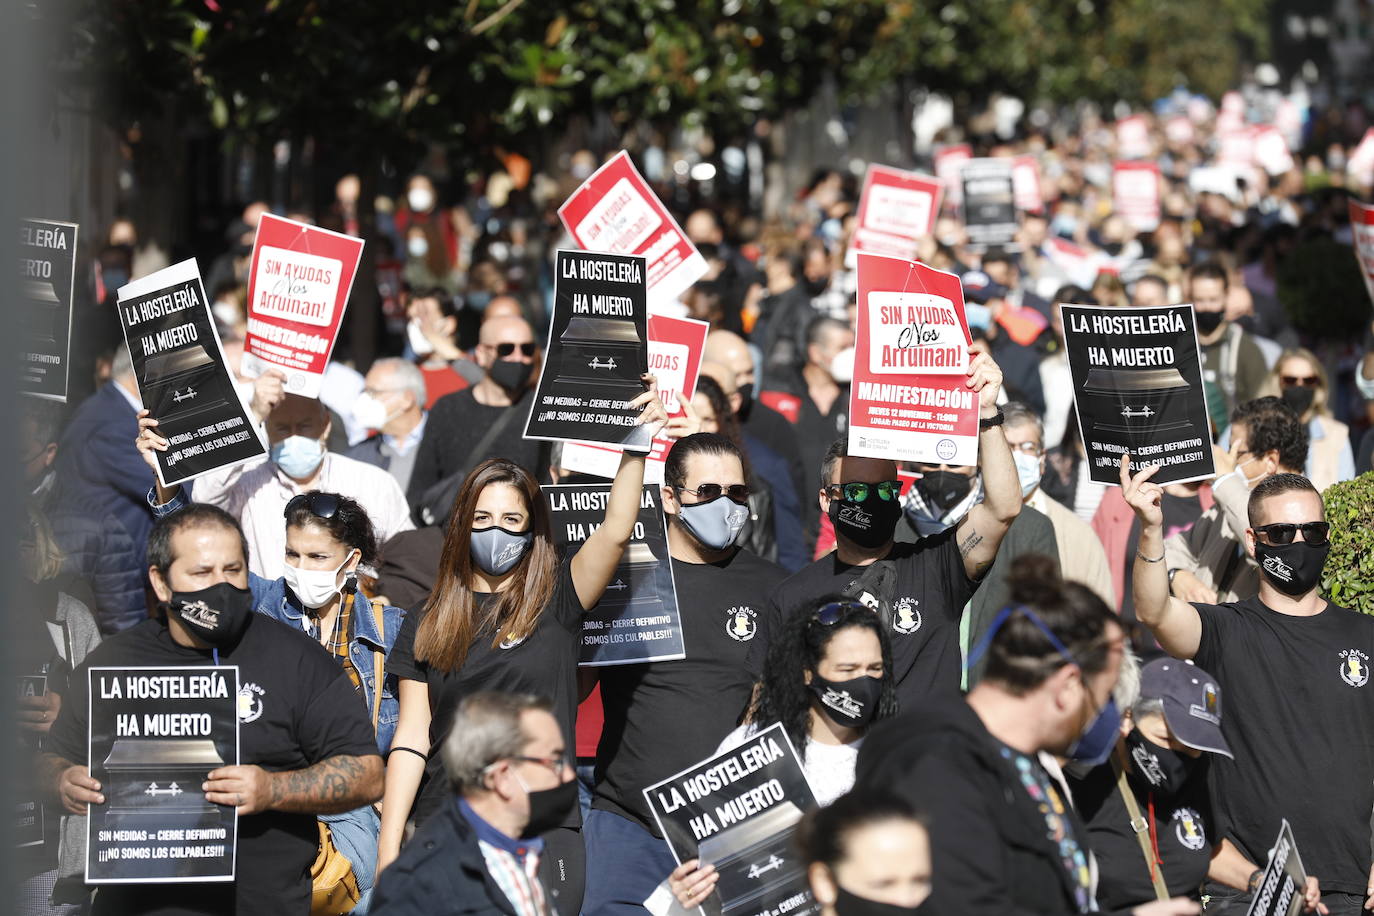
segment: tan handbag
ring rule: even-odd
[[[332,839],[332,834],[326,822],[317,821],[319,832],[319,851],[311,869],[312,896],[311,916],[341,916],[351,911],[356,905],[361,895],[351,861],[339,851]],[[378,725],[384,673],[384,653],[377,650],[374,654],[374,694],[372,707],[372,723],[375,735]],[[379,632],[384,632],[383,604],[378,601],[370,601]]]

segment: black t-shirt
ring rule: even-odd
[[[1195,662],[1215,677],[1227,699],[1221,728],[1234,754],[1234,761],[1218,758],[1212,764],[1212,790],[1219,826],[1251,861],[1263,865],[1285,817],[1289,822],[1305,868],[1321,880],[1322,890],[1364,895],[1371,861],[1370,813],[1374,806],[1374,684],[1369,683],[1374,650],[1374,618],[1332,605],[1313,617],[1288,616],[1269,609],[1257,597],[1222,605],[1195,605],[1202,619],[1202,634]]]
[[[959,643],[959,625],[963,610],[978,585],[967,577],[956,543],[955,527],[912,544],[895,543],[887,559],[895,573],[890,634],[899,708],[903,711],[915,710],[934,693],[956,698],[959,694],[962,661]],[[785,579],[772,594],[765,625],[749,647],[749,670],[756,676],[761,675],[771,635],[816,598],[842,593],[868,569],[841,563],[835,551]],[[858,599],[872,605],[868,595]]]
[[[569,558],[560,563],[555,589],[529,637],[510,645],[508,640],[493,647],[495,632],[489,625],[478,631],[459,670],[446,672],[414,657],[415,639],[424,614],[423,604],[408,612],[387,661],[387,673],[428,684],[431,714],[430,755],[426,767],[425,782],[416,801],[413,815],[419,824],[429,817],[450,794],[438,751],[448,733],[459,704],[466,695],[483,690],[535,694],[551,700],[566,742],[572,748],[577,700],[577,666],[583,610],[572,581]],[[480,615],[497,596],[493,593],[474,593]],[[568,824],[575,827],[580,821],[574,812]]]
[[[470,469],[490,457],[504,457],[535,473],[540,473],[548,463],[540,458],[547,451],[544,442],[523,439],[523,431],[532,393],[525,394],[509,407],[493,407],[478,403],[471,387],[444,396],[435,403],[429,414],[424,435],[417,452],[407,495],[413,506],[429,487],[465,467]],[[505,417],[505,425],[482,454],[471,454],[486,432]]]
[[[237,646],[219,651],[220,663],[239,666],[240,764],[255,764],[270,772],[298,770],[338,755],[377,756],[377,747],[370,720],[345,672],[320,645],[301,632],[264,615],[254,614]],[[318,831],[314,815],[272,811],[239,818],[235,884],[103,885],[96,896],[95,914],[219,914],[308,913],[310,905],[309,869],[318,852]],[[76,669],[49,737],[48,749],[69,761],[86,762],[88,753],[88,667],[106,667],[214,665],[211,652],[178,645],[163,620],[147,620],[101,643]]]
[[[1121,911],[1155,900],[1149,868],[1117,785],[1115,769],[1110,762],[1092,769],[1083,779],[1070,780],[1075,805],[1088,830],[1099,873],[1097,900],[1102,911]],[[1213,823],[1208,784],[1209,755],[1204,755],[1179,792],[1169,797],[1154,793],[1154,834],[1164,881],[1171,896],[1199,897],[1199,889],[1206,876],[1214,846],[1220,842]],[[1148,819],[1152,794],[1147,784],[1131,771],[1127,777],[1142,816]]]
[[[662,836],[643,799],[642,790],[712,755],[721,741],[734,729],[749,700],[754,679],[744,665],[752,642],[757,636],[770,592],[787,574],[782,568],[741,548],[730,560],[716,564],[696,564],[671,561],[684,631],[685,659],[600,668],[600,684],[605,719],[597,757],[597,789],[593,807],[635,819],[657,836]]]

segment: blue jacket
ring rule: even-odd
[[[135,409],[111,382],[78,406],[60,441],[50,519],[58,544],[67,555],[71,570],[89,579],[95,596],[95,613],[101,630],[108,634],[130,627],[147,617],[146,582],[146,543],[154,518],[145,497],[155,477],[134,446],[138,431]]]

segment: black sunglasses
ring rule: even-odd
[[[537,347],[536,343],[530,342],[518,344],[507,342],[494,345],[498,356],[502,358],[508,357],[514,353],[517,346],[518,346],[522,355],[529,358],[535,354]]]
[[[1280,382],[1282,387],[1293,387],[1297,386],[1308,387],[1320,387],[1320,378],[1317,376],[1294,376],[1284,375],[1280,377]]]
[[[1326,546],[1329,542],[1330,523],[1325,521],[1317,521],[1300,524],[1288,523],[1277,523],[1253,527],[1258,539],[1267,546],[1285,546],[1293,543],[1296,532],[1301,530],[1304,542],[1311,546]]]
[[[705,502],[713,501],[723,495],[735,502],[742,505],[746,504],[749,496],[749,488],[744,484],[725,486],[713,483],[704,483],[694,489],[681,486],[673,488],[678,492],[690,492],[697,496],[700,501]]]
[[[853,502],[863,502],[869,499],[875,492],[881,501],[892,501],[899,498],[901,490],[901,482],[895,480],[874,483],[860,482],[852,482],[840,484],[832,484],[827,489],[828,496],[832,499],[842,499]]]
[[[339,511],[339,498],[336,494],[317,491],[312,491],[294,497],[288,502],[284,511],[284,517],[289,518],[292,513],[303,506],[309,510],[312,515],[322,519],[330,519]]]
[[[873,609],[859,602],[853,601],[829,602],[817,609],[812,617],[813,621],[827,627],[835,625],[847,611],[857,610],[874,614]]]

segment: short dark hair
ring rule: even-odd
[[[1016,261],[1010,252],[1000,247],[992,247],[982,257],[981,264],[986,265],[992,263],[1005,263],[1015,268],[1018,266]]]
[[[221,528],[229,530],[238,535],[244,563],[248,564],[249,550],[246,537],[238,521],[230,514],[219,507],[203,503],[192,503],[156,521],[149,535],[147,547],[147,560],[149,565],[165,575],[175,560],[171,545],[173,537],[181,531],[193,528]]]
[[[823,457],[820,469],[821,478],[820,483],[822,488],[831,486],[836,465],[843,459],[848,457],[847,447],[848,441],[847,436],[842,436],[833,441]]]
[[[337,501],[337,511],[327,519],[314,514],[305,500],[286,513],[285,524],[287,529],[311,525],[324,529],[337,541],[350,549],[356,548],[360,550],[362,563],[372,565],[378,560],[378,544],[374,527],[365,509],[356,501],[343,495],[330,493]],[[323,491],[313,490],[309,493],[318,493]]]
[[[410,296],[411,301],[423,299],[435,299],[438,303],[442,317],[457,317],[459,310],[456,298],[448,291],[440,287],[425,287],[413,291]]]
[[[1231,419],[1232,426],[1242,423],[1246,426],[1248,452],[1261,455],[1270,451],[1278,451],[1280,467],[1291,470],[1305,469],[1309,447],[1309,430],[1294,411],[1285,404],[1281,398],[1271,396],[1253,399],[1238,406],[1233,412]]]
[[[1259,483],[1251,490],[1247,507],[1248,520],[1253,528],[1256,524],[1262,503],[1265,499],[1291,492],[1309,492],[1317,496],[1319,505],[1322,504],[1320,492],[1307,477],[1300,474],[1284,472],[1272,475]]]
[[[806,347],[819,343],[822,335],[826,330],[847,331],[851,327],[845,322],[827,315],[818,315],[809,322],[806,331]]]
[[[798,826],[797,841],[807,864],[821,863],[832,869],[846,857],[851,836],[857,830],[870,825],[892,821],[910,821],[925,827],[926,821],[911,803],[887,790],[865,787],[855,787],[827,806],[813,810],[804,817]]]
[[[667,486],[677,488],[685,485],[687,461],[694,455],[701,454],[711,454],[733,456],[741,461],[743,467],[743,458],[738,448],[727,438],[717,433],[702,432],[690,435],[676,441],[665,458],[664,481]]]
[[[1211,279],[1220,281],[1224,289],[1229,287],[1229,275],[1223,266],[1216,260],[1207,260],[1191,266],[1186,273],[1190,284],[1199,279]]]
[[[1099,304],[1095,296],[1089,291],[1075,284],[1066,284],[1055,291],[1052,300],[1053,304],[1065,303],[1070,304],[1097,305]]]

